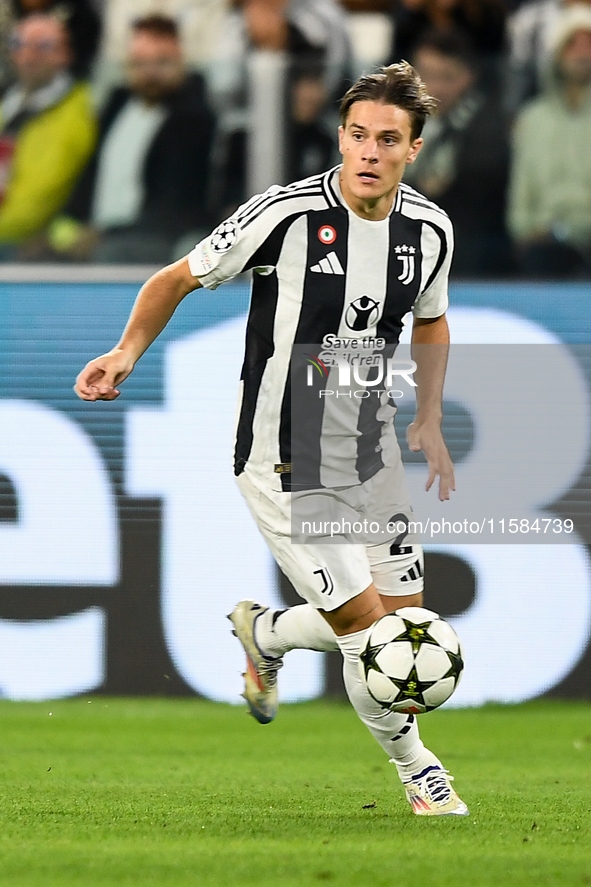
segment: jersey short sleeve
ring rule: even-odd
[[[277,258],[272,249],[266,251],[261,248],[269,239],[278,222],[277,214],[264,210],[282,190],[279,186],[274,186],[262,195],[257,195],[241,207],[230,217],[217,226],[212,233],[195,246],[188,256],[189,267],[191,272],[205,288],[214,290],[222,283],[251,268],[255,267],[263,273],[270,273]],[[259,205],[261,212],[256,212]]]
[[[414,317],[427,319],[439,317],[445,313],[449,304],[448,285],[449,275],[453,252],[453,228],[448,216],[441,213],[435,222],[424,222],[421,239],[424,262],[424,272],[425,278],[422,282],[420,293],[415,302],[412,309]]]

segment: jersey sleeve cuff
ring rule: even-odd
[[[447,300],[441,301],[434,305],[417,305],[412,311],[414,317],[422,319],[432,319],[437,318],[445,314],[449,306],[449,301]]]
[[[201,241],[187,256],[190,271],[192,275],[198,279],[202,286],[210,290],[215,290],[223,282],[216,278],[205,244]]]

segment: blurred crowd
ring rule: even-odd
[[[424,147],[404,179],[448,211],[456,229],[455,277],[485,278],[591,279],[591,0],[0,0],[0,260],[163,264],[184,254],[195,242],[249,196],[255,135],[270,125],[281,127],[282,183],[311,176],[339,162],[336,141],[339,97],[360,72],[405,58],[415,66],[438,103],[437,113],[426,122]],[[253,60],[264,58],[267,82],[281,76],[281,107],[265,108],[265,79],[259,76],[257,102],[253,97]]]

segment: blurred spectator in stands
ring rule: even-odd
[[[504,275],[510,271],[510,242],[505,227],[505,202],[509,163],[509,148],[506,127],[496,100],[486,95],[478,86],[478,65],[473,50],[461,33],[432,31],[424,36],[416,48],[413,63],[424,81],[428,90],[438,101],[437,114],[428,119],[423,131],[424,145],[414,164],[407,167],[404,180],[444,209],[451,217],[456,233],[452,274],[475,277]]]
[[[75,77],[88,77],[97,49],[100,37],[101,25],[100,17],[89,0],[11,0],[14,17],[19,20],[33,13],[45,13],[50,14],[64,23],[68,28],[72,53],[70,69]]]
[[[0,0],[0,95],[3,94],[9,84],[13,81],[14,75],[10,52],[10,38],[13,32],[15,23],[12,0]]]
[[[125,82],[125,62],[134,21],[157,13],[176,21],[185,60],[189,70],[203,72],[216,45],[230,0],[103,0],[103,38],[94,82],[96,95],[101,102],[106,98],[112,88]]]
[[[509,114],[514,115],[527,100],[538,94],[543,85],[543,74],[550,61],[551,37],[563,11],[571,5],[580,4],[591,4],[591,0],[528,0],[509,17],[508,22],[509,56],[506,67],[505,78],[505,108]]]
[[[216,196],[219,216],[223,217],[246,198],[246,134],[249,125],[247,64],[250,51],[257,50],[286,53],[288,58],[288,93],[286,128],[290,144],[285,180],[293,180],[287,173],[310,169],[313,156],[320,156],[319,150],[328,151],[324,135],[324,113],[346,88],[346,80],[350,73],[351,53],[346,14],[337,0],[236,0],[237,9],[229,14],[208,72],[209,85],[214,100],[222,115],[220,145],[217,154],[217,179],[220,185]],[[295,119],[289,119],[294,111]]]
[[[461,32],[473,47],[478,57],[483,84],[487,90],[494,91],[498,85],[502,56],[505,44],[506,8],[502,0],[394,0],[393,12],[394,30],[391,62],[411,59],[415,54],[418,44],[425,33],[434,30],[442,32]]]
[[[253,48],[288,52],[292,60],[301,67],[309,59],[314,63],[322,60],[324,88],[329,99],[341,96],[344,79],[348,77],[351,53],[346,14],[337,0],[236,0],[237,9],[228,15],[211,65],[213,88],[222,100],[235,104],[243,99],[246,60],[249,50]]]
[[[3,259],[14,258],[17,246],[44,227],[52,216],[62,208],[78,175],[91,154],[96,139],[96,127],[87,85],[75,81],[69,71],[72,56],[67,29],[62,22],[50,15],[32,15],[17,24],[12,39],[12,56],[16,73],[16,82],[6,93],[0,104],[0,254]]]
[[[101,116],[98,148],[76,186],[63,215],[54,220],[49,231],[49,240],[56,253],[64,258],[105,262],[167,263],[180,236],[193,232],[193,243],[210,227],[206,211],[209,158],[215,119],[206,102],[203,77],[187,71],[175,21],[154,14],[136,22],[129,45],[127,67],[128,86],[115,90]]]
[[[319,173],[339,162],[337,147],[334,131],[327,126],[323,116],[326,105],[326,93],[323,82],[322,71],[310,65],[294,76],[291,88],[290,122],[288,128],[286,178],[290,181],[297,181]]]
[[[525,107],[517,118],[514,135],[514,154],[509,201],[509,226],[518,248],[520,267],[526,275],[547,277],[590,276],[591,270],[591,7],[580,5],[564,10],[552,35],[552,49],[547,86],[542,95]]]

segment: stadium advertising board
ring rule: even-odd
[[[137,282],[64,281],[11,282],[1,281],[0,518],[0,692],[11,699],[41,699],[87,692],[174,694],[197,693],[216,700],[239,701],[243,658],[224,617],[240,598],[254,598],[279,607],[295,600],[280,577],[234,485],[230,462],[235,406],[249,290],[244,282],[189,296],[163,335],[144,357],[115,403],[82,403],[72,393],[73,379],[88,359],[110,348],[118,337],[137,290]],[[511,474],[511,461],[493,484],[475,483],[470,467],[491,448],[509,461],[512,448],[536,456],[542,426],[504,409],[502,393],[518,386],[509,369],[498,366],[485,396],[478,398],[459,373],[446,390],[446,435],[457,465],[458,495],[486,512],[487,499],[499,495],[499,478],[506,477],[508,497],[518,485],[522,493],[520,514],[489,510],[493,520],[574,520],[568,541],[555,544],[478,543],[426,538],[427,605],[448,617],[462,638],[468,664],[453,703],[474,705],[489,700],[518,701],[549,691],[575,697],[591,694],[589,527],[591,523],[589,417],[590,363],[585,346],[591,324],[591,286],[455,285],[452,290],[451,329],[454,342],[548,347],[566,368],[570,395],[558,404],[540,365],[535,375],[541,401],[560,423],[571,422],[545,488]],[[281,673],[282,699],[311,699],[331,687],[335,677],[322,654],[294,650]],[[420,458],[406,453],[413,498],[420,505],[426,472]],[[399,416],[401,429],[412,411],[402,405]]]

